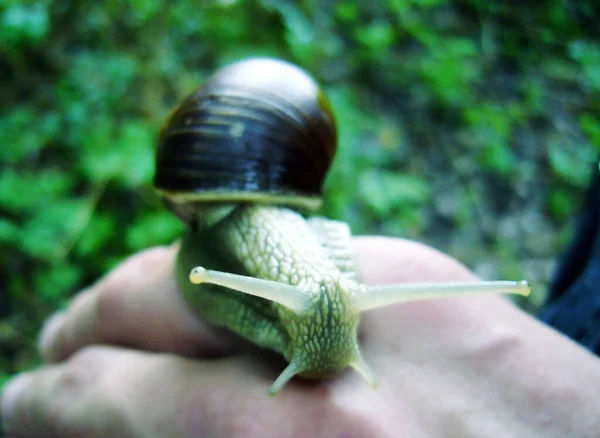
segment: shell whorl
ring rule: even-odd
[[[302,70],[284,61],[268,59],[252,59],[233,64],[217,72],[202,87],[187,98],[174,110],[161,131],[157,154],[154,184],[171,205],[212,202],[268,202],[300,207],[313,207],[319,204],[323,181],[336,151],[337,137],[335,120],[329,102],[314,80]]]

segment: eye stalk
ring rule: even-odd
[[[506,293],[526,296],[530,295],[530,288],[527,281],[486,281],[482,282],[454,283],[427,283],[401,284],[367,287],[365,293],[353,296],[352,304],[357,311],[364,311],[402,302],[406,302],[471,295],[492,294]]]
[[[277,303],[300,315],[304,313],[310,308],[312,301],[310,296],[301,287],[258,278],[204,269],[203,267],[195,267],[191,272],[189,276],[190,280],[193,284],[198,284],[207,283],[229,288],[239,292],[269,300]]]
[[[381,286],[366,286],[356,283],[354,288],[350,288],[350,311],[360,312],[403,302],[417,301],[471,295],[496,294],[512,294],[527,296],[531,293],[528,281],[484,281],[478,282],[444,283],[404,283]],[[208,283],[225,287],[243,293],[266,299],[278,303],[300,315],[306,312],[310,307],[313,300],[311,295],[300,286],[295,286],[268,280],[211,270],[207,270],[202,267],[195,267],[189,275],[190,281],[194,284]]]

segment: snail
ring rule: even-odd
[[[174,110],[161,130],[158,143],[154,185],[167,206],[189,226],[183,236],[176,263],[177,280],[187,303],[209,323],[226,328],[259,345],[280,353],[287,361],[287,365],[268,391],[274,396],[292,377],[327,378],[350,366],[375,388],[379,380],[361,354],[357,337],[361,312],[400,302],[468,294],[495,293],[529,294],[527,282],[488,282],[461,284],[409,284],[369,287],[359,283],[352,254],[350,229],[345,223],[319,217],[307,218],[299,213],[319,206],[323,182],[337,147],[336,121],[328,99],[311,76],[296,66],[280,60],[257,58],[237,62],[218,71]]]

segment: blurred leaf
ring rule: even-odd
[[[81,271],[75,266],[69,264],[64,261],[57,261],[55,264],[46,268],[45,270],[39,270],[34,277],[34,283],[37,293],[47,302],[57,306],[61,306],[72,292],[74,287],[80,279]]]
[[[591,143],[595,149],[596,153],[600,153],[600,115],[594,116],[590,114],[583,114],[580,119],[580,125],[582,130],[588,137]]]
[[[473,41],[465,38],[447,38],[430,45],[426,54],[419,59],[421,75],[428,83],[434,95],[446,104],[462,106],[471,101],[472,95],[471,87],[480,75],[480,67],[477,62],[478,52],[477,48]]]
[[[161,10],[161,2],[157,0],[131,0],[128,2],[134,13],[136,20],[142,23],[146,21],[152,17]]]
[[[11,221],[6,219],[0,218],[0,243],[3,242],[13,243],[17,241],[20,233],[20,229],[15,223]]]
[[[117,226],[115,218],[105,214],[97,213],[92,216],[79,237],[76,248],[77,253],[83,256],[89,255],[100,252],[103,246],[107,244],[111,236],[118,227]]]
[[[0,204],[9,210],[16,213],[36,212],[42,209],[48,202],[66,193],[72,188],[73,182],[68,175],[63,173],[58,169],[51,169],[41,170],[35,174],[31,173],[20,173],[13,169],[7,169],[0,174]]]
[[[153,155],[155,139],[153,131],[148,124],[137,121],[131,121],[125,124],[118,130],[109,119],[98,119],[95,128],[86,139],[80,160],[84,171],[93,181],[102,183],[111,180],[119,181],[130,187],[134,187],[151,178],[154,168]]]
[[[358,41],[365,45],[368,49],[379,52],[389,47],[393,42],[395,37],[394,30],[389,22],[377,22],[369,24],[368,26],[358,28],[357,33],[357,37]]]
[[[41,203],[33,216],[24,224],[20,245],[21,249],[30,256],[46,260],[54,260],[64,257],[82,228],[89,218],[90,203],[83,199],[66,199],[50,203]]]
[[[49,18],[46,2],[35,2],[29,5],[19,4],[13,4],[3,11],[0,20],[0,41],[7,45],[14,44],[19,44],[22,42],[35,42],[40,41],[46,37],[50,27]]]
[[[309,62],[315,50],[316,34],[316,29],[311,24],[309,19],[296,3],[292,2],[283,2],[275,0],[261,0],[266,7],[276,11],[280,14],[287,31],[286,34],[286,40],[293,51],[295,56],[305,62]],[[323,44],[324,40],[318,43]]]
[[[352,1],[336,1],[335,6],[336,16],[341,20],[347,22],[352,22],[358,19],[359,12],[358,7],[356,2]]]
[[[549,158],[551,167],[555,174],[573,186],[583,188],[587,186],[590,180],[591,170],[590,164],[596,159],[595,154],[592,150],[584,148],[576,148],[573,150],[564,146],[557,141],[552,141],[549,145]]]
[[[449,1],[447,0],[411,0],[411,4],[412,3],[420,7],[436,7],[449,3]]]
[[[130,121],[122,127],[120,134],[116,140],[116,145],[115,149],[119,151],[122,161],[120,172],[117,179],[122,181],[126,186],[133,187],[137,186],[147,181],[151,180],[154,170],[155,131],[146,123],[138,121]]]
[[[574,210],[575,212],[576,203],[571,190],[562,189],[556,188],[550,192],[547,201],[551,213],[557,220],[564,221],[572,217]]]
[[[128,247],[132,250],[135,251],[152,246],[174,241],[181,233],[183,226],[173,215],[166,211],[156,211],[148,214],[131,225],[126,231],[126,239]]]
[[[511,111],[504,107],[491,103],[486,103],[466,109],[464,113],[470,135],[473,136],[471,143],[475,145],[478,150],[479,156],[484,167],[504,175],[508,175],[515,170],[515,161],[514,156],[510,148],[510,143],[512,131],[512,120]]]
[[[429,200],[431,196],[428,184],[420,178],[391,172],[371,171],[367,171],[361,175],[359,184],[361,200],[374,211],[374,213],[381,217],[388,216],[392,210],[397,208],[406,209],[414,208],[414,206],[423,204]]]
[[[596,40],[595,42],[580,40],[570,42],[569,49],[570,55],[582,65],[585,74],[590,84],[596,92],[600,92],[600,47]]]
[[[25,106],[17,106],[9,113],[0,118],[0,146],[0,163],[14,164],[28,157],[33,156],[46,146],[50,139],[57,135],[59,131],[59,119],[57,114],[53,113],[35,112]]]

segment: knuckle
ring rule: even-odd
[[[87,436],[82,419],[89,413],[89,399],[88,395],[93,392],[100,380],[99,375],[101,373],[103,360],[102,347],[87,347],[77,352],[63,365],[60,373],[56,378],[53,394],[46,407],[43,420],[46,427],[46,436],[74,437]]]
[[[60,391],[68,394],[72,391],[76,391],[82,388],[85,388],[97,381],[98,375],[104,358],[103,353],[106,347],[94,346],[89,346],[78,351],[67,361],[59,378],[58,385]]]

